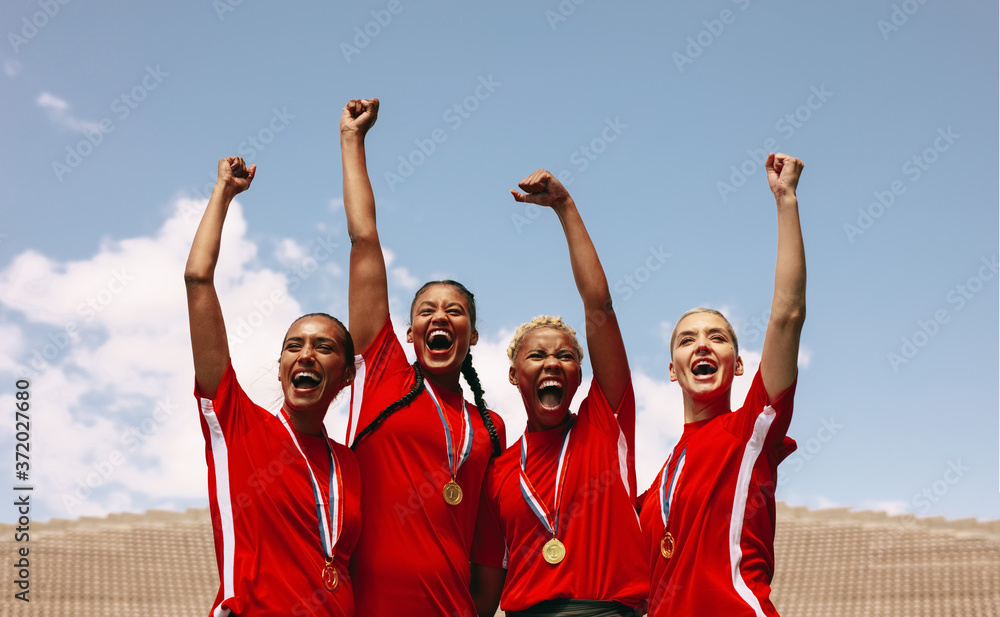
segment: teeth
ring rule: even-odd
[[[549,387],[561,387],[561,385],[558,381],[552,380],[545,380],[540,384],[539,389],[543,389]]]
[[[706,360],[699,360],[693,365],[692,370],[693,374],[701,376],[714,374],[717,370],[717,367],[712,363]]]
[[[321,382],[321,379],[318,373],[311,371],[297,371],[292,373],[292,384],[297,388],[304,386],[308,389],[318,386]]]
[[[439,336],[444,336],[450,343],[452,339],[451,334],[446,331],[442,330],[435,330],[430,333],[428,338],[433,338]]]

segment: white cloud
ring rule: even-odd
[[[182,270],[198,220],[185,220],[185,212],[204,210],[204,202],[178,199],[171,216],[155,235],[105,242],[89,259],[60,262],[32,250],[18,255],[0,274],[0,305],[5,316],[0,326],[5,360],[0,363],[0,372],[30,377],[34,407],[32,430],[33,476],[40,502],[36,515],[72,518],[124,510],[134,511],[205,498],[207,481],[204,445],[193,395],[193,372]],[[302,312],[296,300],[289,295],[284,273],[253,266],[258,247],[246,238],[246,224],[238,201],[229,210],[215,282],[224,309],[233,361],[240,382],[254,400],[266,407],[281,398],[275,372],[280,343],[288,324]],[[0,428],[0,442],[13,441],[12,427]]]
[[[8,323],[0,323],[0,372],[5,372],[14,373],[17,365],[14,358],[21,356],[25,348],[25,340],[20,328]]]
[[[3,69],[5,73],[8,77],[13,77],[17,76],[20,72],[22,68],[22,64],[18,61],[10,59],[3,60]]]
[[[658,325],[658,330],[661,340],[669,350],[670,340],[675,323],[672,321],[661,321]]]
[[[811,360],[811,350],[805,347],[800,345],[797,361],[800,368],[806,369],[809,367]]]
[[[303,260],[307,257],[307,252],[305,248],[295,240],[286,237],[279,242],[274,251],[274,256],[281,265],[287,268],[291,268],[301,264]]]
[[[45,109],[51,121],[58,126],[68,129],[75,132],[83,132],[84,130],[92,132],[101,132],[97,122],[84,120],[78,118],[70,112],[70,106],[68,102],[53,95],[47,92],[43,92],[36,100],[36,104]]]
[[[812,499],[808,507],[811,509],[836,509],[846,507],[842,504],[825,496],[820,495]]]
[[[418,289],[419,279],[411,274],[407,268],[401,267],[391,268],[389,272],[391,280],[391,284],[402,288],[411,291]]]
[[[903,500],[878,500],[866,499],[854,510],[867,510],[871,511],[884,512],[889,515],[901,515],[911,513],[911,504]]]

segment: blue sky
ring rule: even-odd
[[[36,0],[3,3],[0,137],[0,397],[13,402],[19,378],[29,381],[32,520],[206,505],[206,468],[195,403],[181,268],[221,157],[238,153],[259,166],[257,178],[227,219],[218,279],[237,374],[256,401],[272,408],[279,400],[275,364],[284,329],[300,313],[323,310],[346,317],[348,243],[342,210],[338,120],[349,98],[379,97],[383,105],[367,144],[396,325],[402,329],[413,290],[430,277],[464,281],[478,297],[481,341],[473,351],[490,402],[505,418],[511,443],[525,425],[519,396],[506,380],[505,347],[516,325],[544,312],[583,325],[561,230],[554,215],[514,203],[507,192],[538,166],[562,176],[583,214],[602,258],[622,323],[638,398],[638,482],[647,487],[682,430],[680,391],[668,381],[666,336],[683,310],[702,305],[721,309],[736,326],[745,362],[756,368],[771,298],[776,240],[774,204],[760,162],[768,149],[789,153],[806,161],[798,193],[808,261],[808,311],[791,434],[800,450],[784,463],[777,498],[795,505],[999,520],[998,383],[997,4],[923,1],[807,3],[724,0],[696,3],[615,3],[593,0],[428,4],[405,0],[298,4],[219,1],[148,3]],[[7,485],[13,487],[18,426],[11,412],[0,428]],[[327,418],[331,434],[342,435],[347,421],[340,403]],[[734,400],[742,400],[750,376],[737,382]]]

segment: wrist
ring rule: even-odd
[[[354,144],[363,145],[364,141],[365,135],[356,129],[350,128],[342,128],[340,133],[342,144]]]
[[[561,215],[566,212],[571,211],[576,209],[575,203],[571,197],[567,195],[565,199],[561,200],[550,205],[550,208],[556,212],[556,213]]]
[[[239,191],[232,185],[225,180],[219,179],[216,184],[213,190],[213,193],[217,193],[224,199],[230,200],[236,196]]]
[[[795,205],[797,202],[797,198],[796,194],[794,190],[790,190],[781,192],[775,194],[776,203],[780,206],[781,205]]]

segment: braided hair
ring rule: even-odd
[[[409,391],[382,411],[376,418],[357,435],[353,443],[350,447],[354,451],[362,440],[373,432],[391,415],[400,409],[410,404],[415,397],[424,389],[424,379],[418,362],[413,363],[415,380],[413,385]]]
[[[492,457],[498,456],[502,450],[502,445],[488,409],[484,400],[484,392],[478,374],[473,366],[471,353],[467,353],[461,368],[461,372],[473,391],[475,404],[481,416],[484,425],[489,433],[492,446]],[[392,414],[411,403],[424,388],[424,379],[418,361],[414,361],[413,365],[415,376],[414,384],[408,392],[381,412],[376,418],[357,435],[350,448],[355,449],[362,440],[373,432]],[[411,303],[411,316],[418,297],[428,288],[434,285],[447,285],[456,289],[467,300],[471,325],[475,329],[476,319],[476,308],[474,296],[465,286],[455,280],[442,280],[438,281],[430,281],[417,290]]]
[[[461,369],[463,375],[473,391],[475,404],[481,416],[484,425],[489,433],[492,446],[492,457],[499,456],[502,450],[502,445],[495,427],[490,413],[483,398],[484,392],[476,370],[472,364],[472,356],[470,352],[464,359]]]

